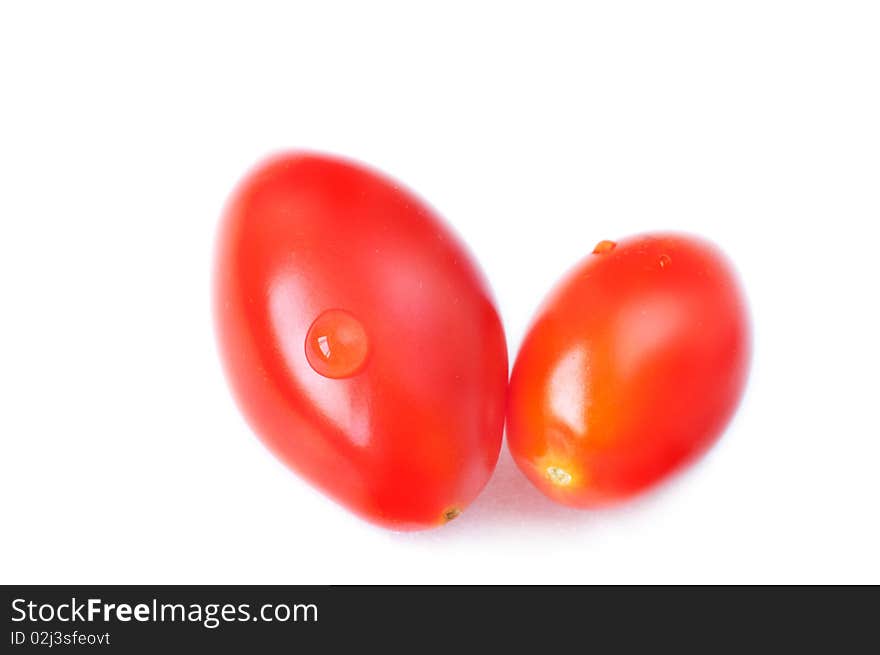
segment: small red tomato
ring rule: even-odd
[[[283,461],[333,498],[368,520],[397,530],[437,526],[457,516],[486,484],[496,464],[502,435],[507,375],[507,352],[502,326],[485,280],[458,239],[422,201],[392,181],[362,166],[324,156],[296,153],[277,156],[252,171],[235,191],[220,225],[215,271],[214,303],[219,349],[234,395],[254,430]]]
[[[730,419],[743,392],[750,356],[750,339],[746,305],[735,275],[722,254],[709,243],[683,235],[660,234],[634,237],[618,243],[604,241],[559,284],[538,312],[516,359],[509,390],[508,445],[520,468],[539,489],[558,502],[581,507],[598,506],[625,498],[656,483],[712,445]]]

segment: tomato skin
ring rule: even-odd
[[[750,330],[745,301],[734,272],[720,251],[706,241],[679,234],[648,234],[614,242],[603,241],[557,285],[538,312],[517,355],[509,387],[508,445],[519,467],[539,489],[554,500],[576,507],[597,507],[625,499],[660,481],[707,449],[717,439],[736,409],[745,386],[750,358]]]
[[[487,482],[497,461],[502,436],[507,377],[507,350],[502,326],[484,277],[457,238],[422,201],[389,179],[358,164],[316,154],[293,152],[274,157],[254,169],[236,189],[221,220],[216,253],[214,281],[215,324],[220,353],[234,397],[254,430],[279,458],[325,493],[367,520],[398,530],[427,528],[445,523],[471,502]]]

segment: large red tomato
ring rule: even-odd
[[[681,235],[660,234],[634,237],[616,244],[605,240],[562,281],[539,311],[517,357],[509,388],[508,443],[518,465],[537,487],[553,499],[574,506],[596,506],[623,499],[661,480],[713,444],[734,412],[744,388],[750,356],[750,333],[745,302],[734,273],[720,252],[707,242]]]
[[[357,164],[314,154],[294,153],[274,157],[251,172],[235,191],[221,222],[216,258],[214,298],[219,348],[232,390],[253,429],[281,459],[334,499],[371,521],[399,530],[438,526],[457,516],[486,484],[496,464],[502,435],[507,375],[507,355],[503,329],[486,282],[462,244],[422,201],[393,181]]]

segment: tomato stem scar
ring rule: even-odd
[[[566,486],[570,484],[572,480],[572,475],[560,467],[554,466],[549,466],[546,470],[547,477],[555,484],[562,486]]]
[[[607,240],[602,240],[597,244],[593,250],[593,254],[603,254],[609,252],[615,248],[617,244],[613,241]]]
[[[461,510],[457,507],[452,507],[448,509],[443,513],[444,522],[448,522],[451,521],[461,515]]]

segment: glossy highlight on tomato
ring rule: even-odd
[[[750,357],[750,330],[745,300],[733,270],[717,248],[698,238],[676,234],[651,234],[615,241],[602,241],[552,292],[536,315],[517,356],[509,388],[508,445],[519,467],[540,490],[558,502],[579,507],[593,507],[620,501],[654,485],[707,449],[719,436],[736,409],[745,386]]]
[[[417,529],[440,525],[458,516],[486,484],[497,461],[502,435],[507,377],[507,353],[502,325],[485,280],[467,250],[429,207],[395,182],[359,164],[317,154],[295,152],[275,156],[252,170],[235,190],[220,224],[214,275],[215,322],[220,353],[233,394],[255,432],[287,464],[328,495],[366,519],[393,529]]]

